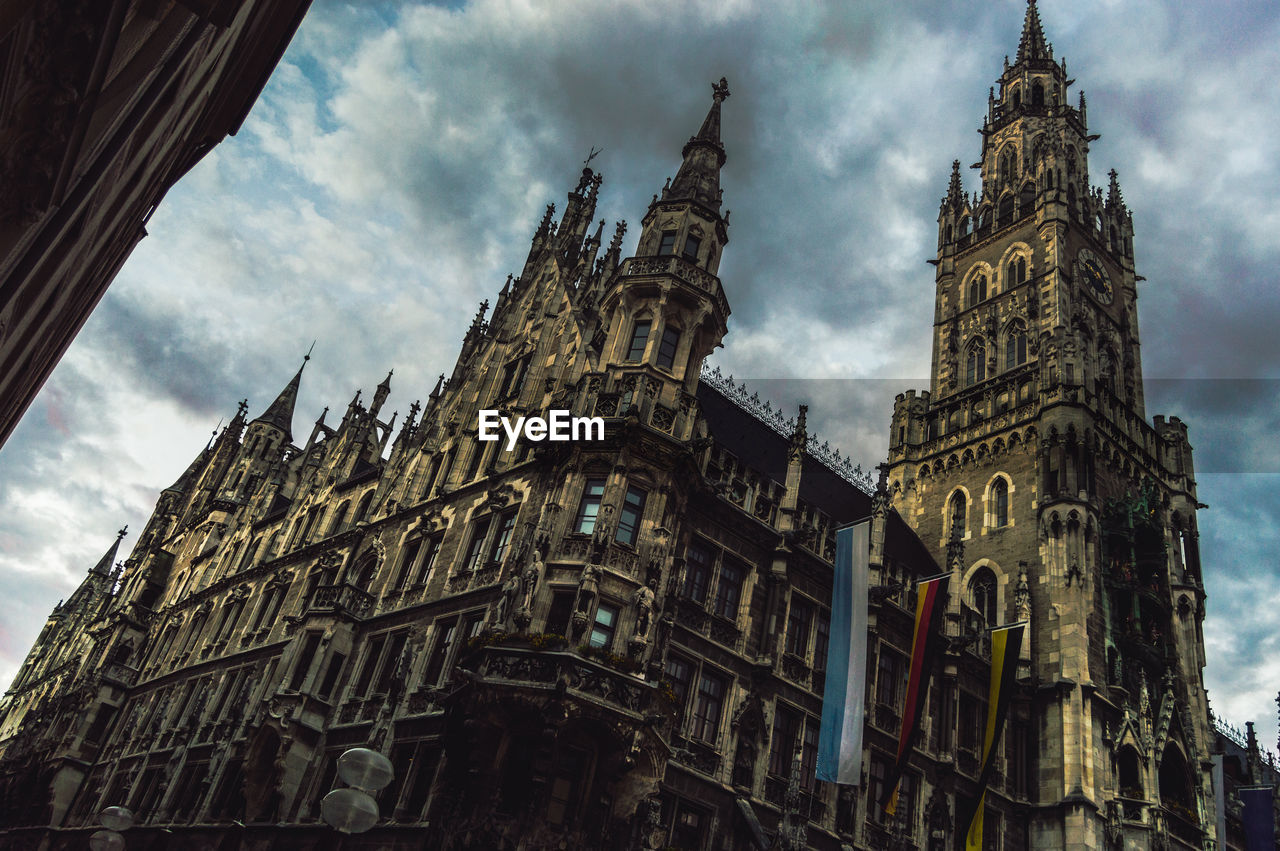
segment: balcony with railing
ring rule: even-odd
[[[354,619],[362,619],[373,611],[374,598],[371,594],[349,583],[337,585],[322,585],[317,587],[308,606],[308,614],[330,613]]]

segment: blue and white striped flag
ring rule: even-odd
[[[837,530],[827,670],[819,742],[817,777],[824,781],[857,786],[861,780],[862,747],[865,709],[867,625],[868,617],[868,581],[871,520]]]

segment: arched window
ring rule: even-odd
[[[982,616],[988,625],[995,624],[998,616],[997,609],[997,582],[995,574],[988,567],[981,567],[973,574],[968,585],[967,594],[969,605]]]
[[[1018,202],[1020,214],[1024,216],[1030,213],[1034,205],[1036,192],[1034,182],[1030,180],[1024,183],[1020,191]]]
[[[991,507],[993,526],[997,528],[1007,526],[1009,521],[1009,491],[1008,482],[1003,478],[997,478],[992,486],[991,495]]]
[[[1014,214],[1014,197],[1011,193],[1007,193],[1001,200],[999,204],[998,221],[998,225],[1002,227],[1006,226],[1012,222]]]
[[[366,519],[370,506],[374,496],[374,491],[370,489],[362,498],[358,505],[354,520],[357,524]]]
[[[1010,327],[1006,339],[1006,369],[1014,368],[1026,362],[1027,356],[1027,337],[1025,328],[1020,322]]]
[[[1035,108],[1043,108],[1045,100],[1045,93],[1043,85],[1039,82],[1034,82],[1032,88],[1032,96],[1031,105]]]
[[[979,274],[972,279],[969,285],[968,298],[968,306],[972,307],[987,298],[987,280],[985,275]]]
[[[971,386],[986,380],[986,349],[985,342],[979,337],[970,345],[967,357],[966,378],[966,386]]]
[[[346,519],[347,513],[350,507],[350,501],[348,500],[341,503],[338,507],[330,523],[328,531],[328,535],[333,535],[343,531],[343,525]]]
[[[963,491],[956,491],[950,500],[949,517],[949,534],[954,530],[960,537],[964,536],[966,523],[967,503],[966,497]]]

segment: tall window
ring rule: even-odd
[[[683,249],[683,256],[687,259],[696,262],[698,258],[698,254],[701,240],[693,234],[688,234],[686,238]]]
[[[663,256],[674,254],[674,246],[677,233],[674,231],[665,231],[661,233],[658,254]]]
[[[768,772],[776,776],[785,778],[790,776],[792,761],[801,720],[797,712],[784,706],[779,702],[775,713],[771,738]]]
[[[788,620],[785,644],[785,651],[803,659],[807,656],[810,632],[813,615],[813,608],[809,603],[793,595],[791,602]]]
[[[711,554],[705,547],[695,543],[690,546],[686,553],[686,569],[683,593],[686,597],[700,604],[705,603],[711,575]]]
[[[601,503],[605,485],[605,479],[588,479],[585,486],[574,524],[574,531],[581,534],[591,534],[594,530]]]
[[[651,320],[643,319],[635,322],[626,360],[631,361],[639,361],[643,360],[648,337],[651,327]]]
[[[362,498],[358,506],[355,517],[355,522],[358,523],[365,520],[370,508],[374,495],[374,491],[370,489]]]
[[[992,505],[993,523],[995,527],[1003,527],[1009,524],[1009,489],[1007,481],[1003,478],[998,478],[992,488]]]
[[[1011,287],[1019,285],[1025,282],[1027,273],[1027,266],[1025,257],[1020,256],[1010,260],[1006,270],[1006,286]]]
[[[617,606],[601,603],[597,606],[594,624],[589,639],[589,646],[594,648],[611,649],[617,628],[619,610]]]
[[[697,691],[695,698],[691,732],[692,737],[701,741],[714,744],[717,737],[726,686],[724,679],[704,671],[699,679]]]
[[[490,549],[489,562],[501,563],[507,555],[516,522],[517,511],[513,509],[501,516],[498,523],[498,528]]]
[[[664,329],[659,348],[657,358],[657,366],[671,370],[674,364],[680,337],[680,332],[678,328],[668,326]]]
[[[969,284],[968,306],[973,306],[985,300],[987,296],[987,278],[983,275],[977,275]]]
[[[947,533],[955,532],[962,538],[965,533],[967,505],[967,501],[963,491],[956,491],[951,498],[949,516],[950,526]]]
[[[971,386],[986,380],[986,349],[985,342],[979,337],[971,343],[968,352],[966,366],[966,386]]]
[[[884,644],[880,645],[877,670],[876,699],[877,703],[898,711],[900,698],[902,693],[904,665],[903,658],[895,651]]]
[[[486,538],[493,519],[491,514],[476,522],[464,565],[464,569],[469,571],[477,569],[483,565],[484,547]]]
[[[1020,365],[1027,360],[1027,342],[1026,329],[1020,324],[1010,327],[1006,341],[1006,368],[1012,368]]]
[[[981,614],[988,625],[995,624],[997,620],[997,612],[996,577],[990,569],[983,567],[977,570],[971,579],[969,585],[969,593],[970,605]]]
[[[615,539],[619,542],[633,547],[636,542],[639,526],[647,496],[647,492],[639,487],[628,487],[620,515]]]
[[[393,586],[394,591],[403,589],[408,582],[413,572],[414,566],[423,544],[422,538],[418,537],[406,542],[404,550]]]
[[[499,397],[503,399],[518,393],[522,387],[532,356],[528,355],[505,364]]]
[[[438,626],[436,641],[424,675],[424,686],[433,687],[438,684],[456,635],[457,625],[456,621],[445,625]]]
[[[676,728],[678,730],[684,714],[692,684],[693,668],[692,663],[672,654],[668,659],[665,670],[665,675],[671,686],[676,698],[677,715]]]
[[[830,622],[829,616],[825,613],[819,613],[816,623],[816,633],[813,666],[815,672],[826,672],[828,653],[829,648]]]
[[[736,621],[738,615],[744,572],[741,566],[732,563],[726,560],[721,567],[712,608],[713,613],[724,618]]]
[[[424,585],[428,582],[441,547],[443,534],[438,534],[429,541],[426,546],[426,552],[419,564],[412,581],[413,585]]]

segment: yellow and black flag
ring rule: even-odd
[[[983,851],[984,806],[985,793],[993,767],[997,746],[1004,724],[1016,674],[1026,622],[993,629],[991,637],[991,677],[989,691],[988,712],[983,745],[983,759],[975,798],[970,800],[967,807],[959,812],[958,826],[962,831],[958,833],[957,851]]]

